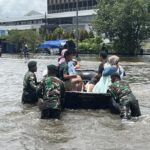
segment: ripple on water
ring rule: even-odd
[[[69,150],[73,149],[84,150],[109,150],[131,150],[135,149],[139,150],[150,149],[150,145],[149,141],[150,135],[150,103],[149,99],[150,95],[150,64],[141,62],[138,59],[138,62],[121,62],[121,65],[125,68],[127,75],[126,79],[129,80],[131,87],[141,106],[142,116],[137,119],[134,119],[125,123],[122,123],[118,115],[113,115],[107,110],[66,110],[63,112],[61,120],[40,120],[40,113],[38,107],[25,105],[23,107],[21,103],[22,86],[23,78],[27,68],[27,63],[22,59],[8,57],[4,56],[1,60],[0,73],[0,86],[1,84],[0,93],[0,145],[5,150],[13,149],[16,150],[28,149],[33,150],[45,150],[49,149],[60,150]],[[37,75],[38,79],[42,78],[41,73],[45,70],[47,65],[51,63],[56,64],[56,57],[49,57],[49,59],[39,59],[35,57],[33,60],[38,61],[38,70]],[[97,61],[89,61],[86,57],[86,60],[81,61],[81,67],[88,69],[97,69],[99,64]]]

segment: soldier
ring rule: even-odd
[[[56,77],[58,70],[56,66],[54,65],[48,65],[47,67],[48,71],[48,75],[43,79],[42,90],[43,99],[40,99],[39,102],[39,107],[41,111],[41,119],[55,118],[59,118],[60,116],[61,110],[63,106],[64,92],[64,85],[62,81],[58,78]]]
[[[111,93],[112,96],[111,109],[114,110],[118,111],[120,113],[120,117],[124,119],[130,119],[131,117],[132,116],[137,117],[141,115],[141,114],[138,102],[132,92],[130,88],[128,83],[124,81],[122,81],[119,74],[117,73],[115,73],[111,75],[111,78],[112,84],[109,88],[108,92]]]
[[[35,61],[30,61],[28,64],[28,72],[25,74],[23,83],[23,87],[22,102],[24,103],[28,103],[32,104],[37,102],[38,100],[38,94],[39,88],[36,76],[34,72],[38,71],[37,70],[37,62]]]

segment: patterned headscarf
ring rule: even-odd
[[[114,55],[110,56],[108,59],[108,63],[109,61],[110,65],[116,65],[119,61],[120,58],[118,56]]]
[[[61,55],[62,56],[58,57],[58,65],[59,65],[65,62],[64,54],[67,50],[68,49],[63,49],[61,53]]]

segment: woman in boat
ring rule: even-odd
[[[125,81],[121,80],[121,78],[119,74],[117,73],[115,73],[111,75],[111,81],[112,83],[110,87],[109,85],[108,94],[109,92],[112,96],[111,104],[110,107],[111,111],[116,113],[116,112],[120,113],[120,117],[123,119],[130,119],[131,117],[132,116],[137,117],[141,115],[141,113],[138,102],[132,92],[130,88],[128,83]]]
[[[81,78],[80,76],[76,74],[72,60],[73,54],[72,52],[68,51],[66,51],[64,55],[65,59],[65,62],[60,65],[59,68],[59,75],[60,79],[64,81],[65,83],[65,87],[67,91],[73,91],[71,90],[81,91],[83,83]]]
[[[123,69],[119,64],[119,57],[115,55],[112,55],[114,56],[110,56],[108,59],[108,62],[104,64],[104,71],[103,69],[102,75],[100,79],[96,85],[94,87],[92,92],[95,93],[107,93],[108,88],[111,84],[111,80],[110,75],[116,72],[118,72],[122,78],[125,74],[125,73]]]

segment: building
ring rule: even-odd
[[[68,31],[69,30],[75,30],[77,21],[77,17],[76,16],[77,12],[76,10],[77,4],[77,0],[47,0],[47,10],[48,14],[47,15],[34,11],[32,11],[28,13],[24,16],[15,18],[6,18],[2,20],[0,20],[0,28],[4,30],[2,31],[6,31],[14,29],[23,30],[28,29],[32,29],[39,30],[40,27],[45,25],[49,25],[61,26]],[[96,0],[78,0],[78,18],[79,28],[83,28],[88,30],[90,28],[90,24],[93,17],[96,12],[94,10],[96,6]]]
[[[76,11],[77,5],[77,1],[78,1],[78,10],[87,10],[94,9],[97,3],[97,0],[52,0],[47,0],[47,6],[48,14],[56,13],[67,12]]]
[[[39,29],[41,26],[42,25],[44,24],[44,15],[40,13],[35,11],[30,11],[32,12],[27,13],[25,16],[13,18],[5,18],[1,19],[0,24],[0,28],[4,29],[2,30],[7,30],[7,31],[16,29],[18,30],[33,29]]]
[[[50,19],[48,16],[48,23],[52,22],[63,26],[63,27],[68,29],[68,27],[72,27],[73,29],[76,25],[77,21],[76,15],[77,7],[78,6],[78,19],[79,27],[82,28],[86,28],[88,29],[92,19],[95,13],[96,6],[97,4],[97,0],[51,0],[47,0],[47,11],[50,16],[56,15],[57,16],[53,19]],[[78,1],[78,5],[77,5],[77,1]]]

